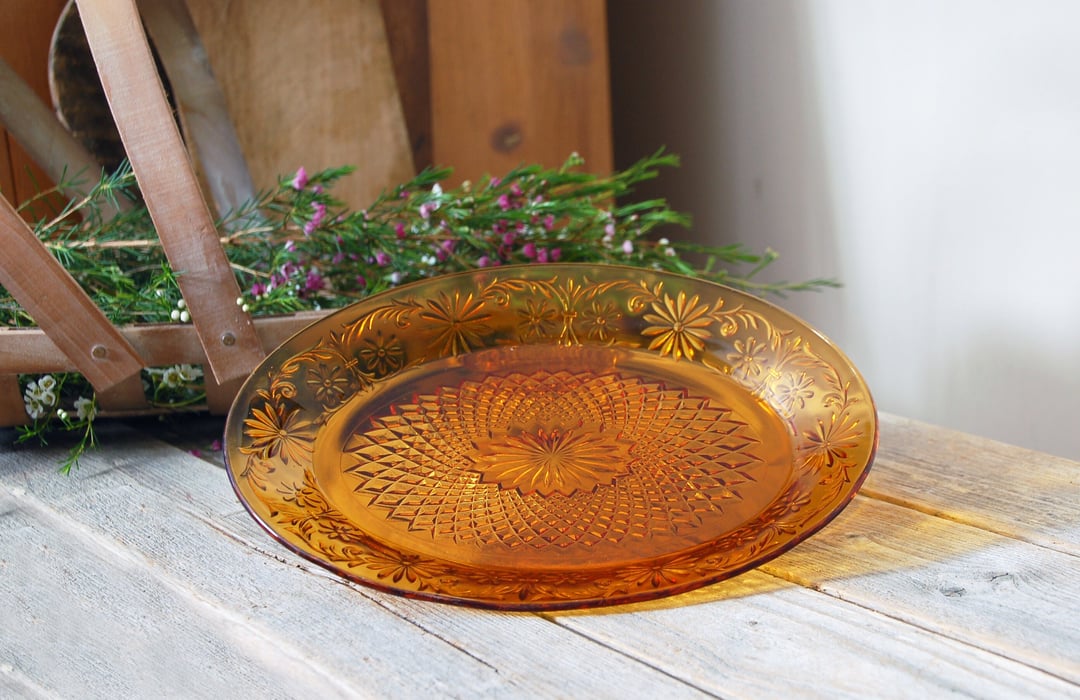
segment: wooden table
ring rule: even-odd
[[[725,583],[668,600],[589,612],[506,614],[407,600],[347,583],[285,551],[261,531],[236,500],[222,468],[136,430],[122,429],[68,478],[56,474],[59,450],[0,448],[0,697],[572,697],[942,697],[1080,697],[1080,464],[885,415],[876,465],[856,501],[823,531],[766,566]]]

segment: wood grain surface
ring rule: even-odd
[[[47,71],[49,43],[53,29],[66,0],[5,0],[0,6],[0,55],[33,90],[42,101],[49,103],[48,75]],[[4,130],[0,128],[0,172],[0,188],[9,201],[21,203],[52,185],[45,173],[18,143]],[[62,206],[62,198],[54,197],[38,208],[38,217]],[[31,213],[27,212],[27,218],[33,218]]]
[[[273,187],[279,178],[304,166],[308,171],[353,164],[359,170],[335,187],[335,193],[354,209],[366,206],[381,192],[414,175],[412,155],[378,0],[313,0],[301,3],[284,0],[188,0],[188,5],[225,99],[257,189]]]
[[[585,158],[588,171],[602,173],[612,170],[611,117],[605,3],[601,0],[504,0],[495,4],[482,0],[429,3],[434,163],[454,167],[456,180],[476,179],[485,174],[496,175],[526,163],[538,163],[557,168],[574,150]]]
[[[346,582],[288,552],[261,531],[236,500],[221,465],[118,426],[72,478],[58,477],[49,465],[61,452],[0,448],[0,597],[0,623],[19,634],[0,636],[0,688],[15,694],[102,696],[178,693],[199,696],[349,697],[435,695],[442,697],[876,697],[1071,698],[1078,694],[1077,556],[927,512],[929,498],[902,505],[873,494],[907,473],[932,492],[963,477],[974,495],[994,482],[984,467],[1011,457],[1036,476],[1047,463],[1074,476],[1062,488],[1075,488],[1077,464],[886,415],[882,417],[881,451],[892,456],[873,468],[865,494],[820,533],[764,567],[729,581],[674,598],[601,610],[535,614],[480,611],[390,596]],[[214,434],[213,424],[175,423],[169,440],[196,444]],[[1074,504],[1046,508],[1071,533],[1079,517]],[[967,467],[954,468],[949,445],[964,445]]]

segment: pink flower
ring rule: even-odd
[[[535,244],[532,242],[527,242],[522,248],[522,255],[528,259],[535,259],[537,256],[537,250]]]
[[[559,261],[561,258],[561,248],[553,248],[550,252],[550,257],[553,262]]]
[[[220,452],[222,449],[222,442],[220,439],[216,439],[211,442],[210,449],[216,452]]]
[[[633,254],[634,247],[633,243],[629,238],[623,242],[622,247],[622,251],[627,255]]]
[[[306,236],[310,236],[321,224],[325,218],[326,214],[326,207],[324,204],[316,202],[313,206],[313,214],[311,219],[305,224],[303,229]]]
[[[391,260],[390,256],[385,252],[380,250],[376,252],[374,257],[377,265],[381,266],[385,266],[389,264]]]
[[[298,191],[303,190],[306,186],[308,182],[308,176],[305,169],[302,165],[296,172],[291,184],[293,188]]]
[[[545,230],[549,231],[553,230],[555,222],[554,216],[550,214],[545,217],[543,221]]]
[[[396,236],[398,240],[402,240],[406,238],[407,233],[403,222],[397,222],[394,228]]]
[[[536,260],[540,263],[547,263],[549,260],[549,251],[545,248],[540,248],[537,252]]]
[[[484,255],[477,259],[476,263],[477,267],[481,267],[481,268],[489,266],[491,262],[490,258],[486,255]]]
[[[431,212],[438,208],[437,203],[431,202],[426,202],[421,204],[419,208],[419,212],[422,218],[426,220],[430,218]]]
[[[325,282],[322,276],[316,270],[310,270],[306,275],[304,287],[306,292],[311,292],[318,291],[324,288]]]
[[[498,197],[497,202],[498,206],[504,211],[511,209],[511,204],[510,199],[508,195],[504,193]]]

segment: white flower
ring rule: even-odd
[[[57,409],[56,413],[58,418],[63,421],[67,421],[68,414],[65,410],[61,408],[62,409]]]
[[[161,378],[162,385],[169,388],[177,388],[183,385],[184,381],[183,375],[178,366],[166,368],[162,373]]]
[[[180,322],[185,323],[190,322],[190,313],[185,310],[180,312],[179,317]]]
[[[188,364],[176,365],[176,368],[184,382],[191,382],[195,381],[203,376],[203,372],[200,367]]]
[[[432,194],[437,197],[442,196],[443,190],[439,183],[435,183],[431,189]]]
[[[96,406],[94,400],[91,398],[81,396],[74,401],[74,406],[78,420],[87,420],[92,421],[96,415]]]
[[[47,408],[43,406],[39,401],[33,400],[28,400],[25,404],[26,414],[33,420],[37,420],[45,416],[48,412]]]
[[[51,391],[55,389],[57,385],[55,378],[50,375],[43,375],[37,380],[37,384],[42,390]]]

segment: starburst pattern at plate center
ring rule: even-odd
[[[497,483],[502,489],[518,489],[523,495],[535,492],[547,497],[557,492],[570,497],[576,490],[590,490],[599,484],[609,484],[619,474],[626,472],[629,455],[629,442],[601,433],[588,433],[581,430],[555,428],[549,431],[541,427],[533,431],[525,431],[477,444],[476,466],[483,476],[483,481]]]
[[[427,533],[436,541],[446,537],[458,544],[546,547],[566,547],[670,535],[699,527],[704,519],[721,515],[728,504],[740,500],[743,486],[751,486],[764,462],[756,453],[761,444],[754,428],[708,398],[615,372],[540,371],[494,375],[416,396],[412,402],[395,403],[346,439],[342,454],[342,472],[370,511],[406,526],[408,533]]]

